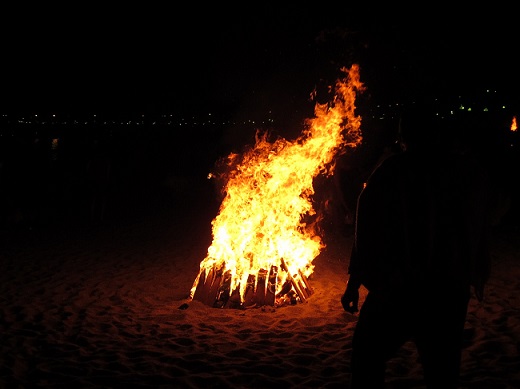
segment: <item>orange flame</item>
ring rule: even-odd
[[[513,116],[512,123],[510,128],[512,132],[516,132],[517,130],[517,121],[516,116]]]
[[[325,246],[315,226],[308,217],[319,217],[313,208],[312,197],[314,193],[313,180],[318,174],[331,175],[334,169],[334,156],[344,153],[346,147],[356,147],[361,141],[361,118],[355,114],[355,104],[356,91],[362,92],[365,88],[359,79],[359,66],[353,65],[350,69],[342,68],[345,77],[336,81],[335,94],[332,104],[315,104],[315,117],[305,120],[305,128],[301,136],[293,142],[281,138],[270,144],[266,135],[257,133],[255,146],[243,155],[231,154],[226,158],[231,172],[226,174],[227,181],[224,191],[225,195],[216,218],[212,222],[213,241],[208,249],[206,258],[200,263],[200,271],[190,292],[190,298],[194,296],[201,274],[209,272],[212,268],[228,274],[229,293],[238,292],[242,302],[251,277],[275,267],[279,270],[275,282],[277,294],[291,275],[300,273],[309,278],[315,267],[312,262]]]

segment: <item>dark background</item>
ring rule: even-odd
[[[358,62],[361,67],[361,77],[375,102],[393,102],[426,94],[467,93],[484,88],[498,89],[506,95],[517,94],[519,83],[517,71],[518,43],[518,21],[511,9],[470,7],[460,10],[426,5],[420,8],[395,9],[365,8],[346,2],[341,5],[332,4],[308,6],[253,4],[247,7],[186,4],[178,7],[137,4],[118,8],[92,5],[49,8],[45,6],[12,8],[5,9],[2,27],[3,69],[1,79],[2,110],[87,112],[200,111],[212,110],[230,114],[265,106],[274,109],[280,104],[302,104],[314,87],[330,85],[339,74],[339,68]]]
[[[104,219],[140,211],[151,212],[150,204],[160,204],[161,200],[182,205],[187,199],[178,196],[198,188],[207,202],[219,201],[214,188],[205,178],[218,159],[253,143],[255,130],[265,128],[281,136],[293,138],[300,134],[303,120],[313,115],[314,104],[332,99],[328,89],[342,74],[339,69],[359,63],[361,79],[367,89],[355,102],[363,119],[364,143],[348,166],[356,176],[356,187],[349,196],[354,203],[358,187],[387,145],[395,141],[395,108],[419,100],[437,101],[448,110],[467,102],[480,110],[489,104],[493,112],[484,119],[477,115],[465,124],[465,137],[474,137],[480,153],[496,175],[496,181],[512,182],[508,191],[518,191],[511,177],[518,165],[517,153],[511,157],[509,125],[513,115],[519,115],[518,24],[511,9],[497,8],[456,10],[430,5],[404,9],[362,7],[356,4],[275,5],[264,3],[243,6],[185,4],[181,6],[140,4],[118,7],[92,4],[51,7],[46,5],[4,7],[1,29],[2,70],[0,74],[1,154],[0,163],[2,226],[25,229],[54,222],[89,220],[89,208],[98,189],[108,201]],[[107,158],[112,172],[108,183],[100,183],[88,166]],[[316,91],[316,100],[309,99],[312,92]]]

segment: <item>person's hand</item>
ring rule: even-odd
[[[349,281],[347,284],[346,289],[344,293],[341,298],[341,303],[345,311],[349,312],[349,313],[353,314],[358,311],[359,293],[359,286]]]

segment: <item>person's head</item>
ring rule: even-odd
[[[441,137],[441,131],[440,118],[434,110],[432,106],[417,103],[406,107],[402,110],[399,121],[398,137],[399,142],[403,150],[416,149],[433,149],[438,147]]]

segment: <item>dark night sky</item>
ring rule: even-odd
[[[263,4],[244,8],[208,8],[200,4],[178,7],[158,7],[137,5],[133,8],[106,8],[19,9],[6,11],[2,31],[3,68],[1,78],[2,111],[138,112],[153,111],[221,111],[226,114],[272,107],[295,106],[306,101],[313,88],[329,85],[339,74],[338,68],[357,62],[361,67],[361,76],[373,101],[390,101],[427,93],[450,93],[481,88],[496,88],[513,95],[519,86],[517,71],[519,24],[511,10],[466,10],[458,15],[439,16],[442,12],[410,9],[398,16],[388,13],[354,9],[347,5],[338,7],[327,4],[317,7],[271,6]]]

